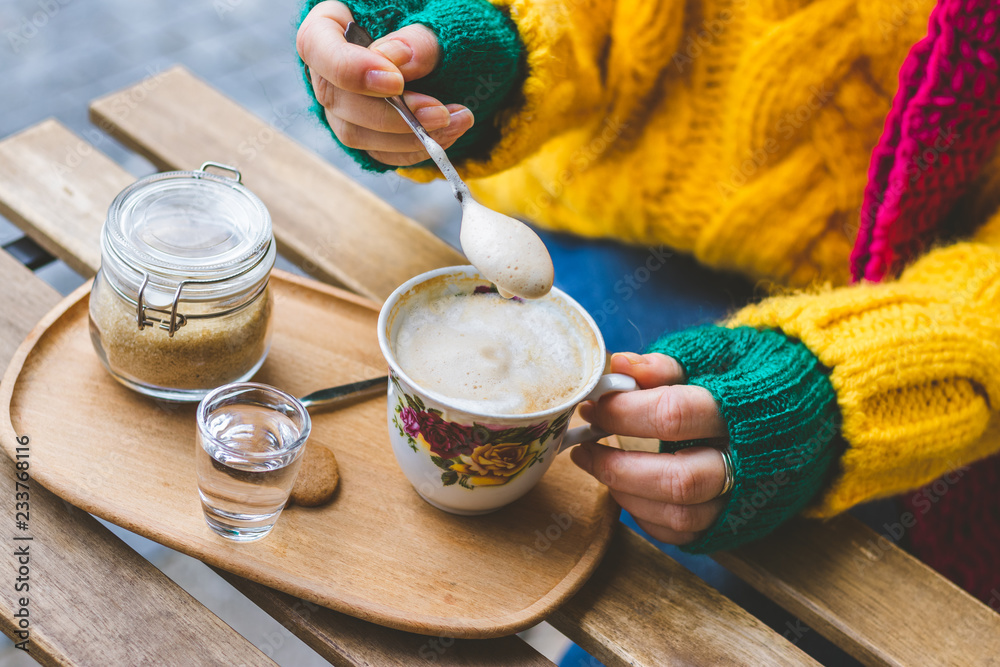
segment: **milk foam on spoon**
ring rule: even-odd
[[[535,233],[519,221],[489,209],[476,202],[442,147],[428,133],[400,96],[386,97],[386,102],[396,109],[424,146],[431,158],[451,185],[456,197],[463,207],[463,222],[461,234],[461,245],[467,257],[480,273],[495,284],[503,298],[518,296],[529,299],[537,299],[549,293],[553,284],[553,269],[551,259],[544,245]],[[367,48],[373,43],[372,37],[363,27],[352,21],[345,28],[344,37],[347,42]]]
[[[518,296],[528,299],[539,299],[550,292],[554,279],[554,272],[551,259],[544,244],[535,232],[521,222],[485,207],[470,197],[462,200],[463,216],[460,239],[463,250],[469,260],[483,275],[497,286],[501,295],[505,297]]]
[[[476,201],[449,161],[443,148],[428,137],[425,146],[429,154],[452,185],[463,210],[460,240],[463,251],[470,262],[486,278],[496,285],[501,296],[508,298],[518,296],[527,299],[538,299],[548,294],[553,286],[554,272],[551,258],[544,244],[535,232],[522,222],[493,210]]]

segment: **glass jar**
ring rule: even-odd
[[[241,184],[241,173],[230,167],[206,161],[199,170],[158,173],[138,181],[121,192],[110,206],[101,237],[101,267],[93,283],[89,305],[91,339],[103,364],[118,381],[143,394],[172,401],[198,401],[219,385],[250,379],[263,363],[269,348],[272,301],[267,284],[276,254],[269,213],[261,200]],[[205,172],[209,166],[235,174],[235,179]]]

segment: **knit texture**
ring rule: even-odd
[[[996,500],[1000,486],[1000,455],[994,455],[971,466],[958,468],[920,490],[906,494],[903,499],[905,511],[910,513],[913,519],[900,515],[911,526],[906,534],[910,550],[924,562],[994,609],[1000,611],[1000,531],[1000,504]]]
[[[931,239],[954,233],[970,220],[969,212],[999,189],[987,179],[1000,176],[996,163],[983,170],[1000,137],[1000,81],[998,77],[997,20],[1000,3],[992,1],[941,0],[932,13],[928,35],[911,50],[900,72],[900,86],[871,162],[858,237],[851,257],[853,277],[876,281],[893,274],[927,248]],[[949,473],[903,498],[907,519],[909,548],[916,556],[983,601],[1000,610],[1000,505],[996,501],[1000,480],[1000,456],[996,455]],[[960,196],[977,187],[987,195],[954,210]],[[994,210],[998,204],[994,194],[986,210]]]
[[[702,327],[664,336],[648,349],[674,357],[684,368],[689,384],[706,388],[715,399],[727,426],[736,481],[722,514],[702,537],[682,549],[697,554],[732,548],[764,536],[797,513],[822,489],[842,448],[836,437],[840,421],[835,394],[824,369],[806,346],[779,333],[748,328]],[[671,452],[700,442],[689,441],[681,443],[662,442],[660,452]]]
[[[817,503],[806,511],[810,516],[831,516],[867,500],[903,493],[935,479],[946,472],[1000,450],[996,427],[1000,402],[1000,248],[969,242],[934,250],[904,272],[898,282],[870,284],[769,299],[739,311],[729,324],[778,329],[804,343],[828,369],[843,418],[842,433],[848,445],[839,463],[837,475]],[[989,226],[1000,223],[1000,215]]]
[[[900,84],[880,140],[873,153],[861,216],[861,226],[851,257],[853,277],[876,281],[894,273],[925,250],[929,240],[936,238],[949,210],[972,183],[1000,140],[1000,77],[997,22],[1000,5],[994,0],[942,0],[932,12],[928,35],[913,47],[900,72]]]
[[[593,0],[583,9],[576,0],[495,0],[509,11],[525,45],[527,73],[520,93],[496,115],[502,137],[487,157],[471,159],[459,166],[480,199],[491,207],[545,226],[588,236],[607,236],[647,245],[665,244],[696,256],[704,264],[783,284],[805,286],[820,278],[842,285],[849,281],[849,257],[869,161],[896,89],[898,69],[910,47],[924,35],[933,0],[913,0],[902,11],[895,0],[824,0],[777,3],[657,0]],[[437,178],[432,170],[417,170],[420,178]]]
[[[496,110],[503,106],[520,79],[522,49],[516,29],[504,13],[496,10],[485,0],[408,0],[389,2],[374,0],[344,0],[355,19],[375,40],[408,25],[423,24],[436,34],[440,47],[440,63],[430,75],[407,83],[407,89],[435,97],[444,104],[459,103],[470,109],[476,118],[476,124],[447,150],[450,159],[458,161],[476,155],[485,155],[498,140],[499,130],[493,121]],[[396,169],[374,159],[365,151],[347,147],[334,136],[334,140],[366,170],[380,172]],[[323,108],[313,97],[312,111],[319,121],[330,130]],[[314,6],[323,0],[307,0],[302,8],[300,23]],[[303,75],[311,96],[312,86],[303,63]]]
[[[973,201],[977,215],[961,222],[974,233],[969,241],[935,249],[889,284],[825,288],[768,299],[737,314],[729,324],[783,332],[814,353],[836,393],[846,447],[828,486],[805,510],[810,516],[830,516],[866,500],[905,492],[1000,449],[1000,216],[980,225],[1000,202],[1000,154],[994,151],[989,168],[971,180],[979,155],[956,140],[915,184],[931,195],[898,194],[900,214],[887,205],[892,184],[912,185],[899,174],[928,139],[927,128],[954,127],[933,105],[966,118],[989,109],[977,80],[1000,59],[1000,40],[990,36],[998,14],[977,2],[966,3],[968,23],[954,9],[938,10],[955,20],[912,53],[915,59],[944,48],[926,80],[926,94],[910,93],[922,66],[906,64],[896,118],[886,121],[906,54],[926,33],[933,0],[829,0],[747,3],[658,0],[591,0],[584,9],[576,0],[495,0],[520,33],[524,66],[519,85],[492,114],[500,135],[488,154],[471,154],[458,165],[483,203],[546,226],[591,236],[608,236],[692,253],[704,263],[784,285],[847,284],[858,216],[869,172],[875,189],[862,222],[884,219],[886,234],[915,219],[920,233],[884,236],[892,253],[879,260],[887,268],[928,243],[934,216],[950,206],[949,179]],[[936,99],[939,84],[952,88],[955,104]],[[884,126],[886,151],[868,163]],[[422,168],[407,172],[420,179],[436,178],[434,170]],[[969,141],[993,141],[966,125]],[[692,346],[690,365],[712,348]],[[484,51],[504,42],[483,34]],[[946,169],[958,159],[966,172],[952,174]],[[862,239],[863,253],[883,252]],[[923,205],[938,212],[920,218]]]

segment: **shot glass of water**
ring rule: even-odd
[[[197,412],[197,444],[196,455],[199,493],[207,524],[219,535],[235,541],[253,541],[264,537],[271,531],[290,494],[311,428],[310,415],[297,399],[273,387],[257,383],[242,382],[222,386],[212,391],[200,402]]]

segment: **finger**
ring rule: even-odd
[[[677,545],[683,545],[693,542],[697,537],[697,533],[685,532],[678,532],[666,527],[657,525],[637,518],[636,523],[647,533],[652,537],[660,542]]]
[[[605,396],[583,413],[586,419],[608,432],[635,437],[655,438],[670,441],[724,437],[728,435],[728,431],[713,397],[705,388],[688,385],[671,385],[638,391],[614,393]]]
[[[407,82],[429,75],[436,67],[440,59],[440,48],[435,34],[428,27],[418,24],[406,26],[375,41],[370,47],[386,56],[399,70]]]
[[[397,153],[414,153],[423,149],[423,143],[411,132],[404,134],[394,134],[373,130],[349,123],[327,113],[328,122],[336,135],[346,147],[362,150]],[[443,145],[451,145],[464,130],[459,126],[449,126],[428,133],[434,140]]]
[[[358,126],[381,132],[412,135],[412,131],[396,110],[383,99],[337,90],[328,104],[324,104],[328,117],[333,116]],[[418,93],[406,92],[403,97],[407,105],[425,128],[429,131],[446,127],[451,121],[451,111],[435,98]]]
[[[680,505],[660,502],[636,496],[620,491],[612,490],[612,495],[621,507],[637,518],[652,524],[668,528],[678,533],[693,533],[707,530],[716,520],[725,506],[726,500],[716,499],[703,503],[691,505]]]
[[[627,374],[636,379],[639,386],[645,389],[666,385],[681,384],[686,381],[684,370],[676,360],[669,356],[658,353],[653,353],[642,355],[631,352],[621,352],[612,355],[610,366],[611,372]]]
[[[347,42],[343,33],[347,25],[352,19],[350,11],[339,2],[323,2],[315,7],[302,23],[297,34],[297,48],[300,56],[310,70],[311,77],[319,76],[337,88],[363,94],[386,96],[401,94],[404,86],[403,76],[395,65],[381,53]]]
[[[571,450],[571,458],[580,467],[613,490],[659,502],[683,505],[692,505],[711,501],[719,496],[725,484],[725,466],[720,450],[706,447],[692,447],[673,454],[622,450],[593,443],[585,443]]]
[[[386,164],[403,167],[413,165],[428,159],[429,155],[424,149],[416,152],[400,153],[381,151],[369,151],[369,155],[375,159]],[[443,142],[439,142],[446,150],[474,124],[473,114],[463,107],[453,114],[451,122],[446,130],[451,138]],[[454,105],[448,105],[450,109]]]

